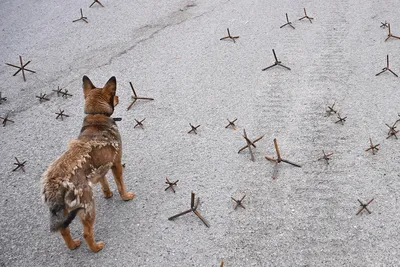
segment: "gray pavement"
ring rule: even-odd
[[[381,0],[295,1],[248,0],[158,1],[100,0],[104,8],[96,4],[89,8],[91,1],[49,1],[5,0],[0,2],[0,93],[8,99],[0,104],[0,116],[7,114],[15,122],[0,128],[1,161],[0,166],[0,266],[219,266],[223,258],[226,266],[398,266],[400,239],[398,234],[399,156],[400,141],[392,137],[387,139],[388,125],[398,120],[400,96],[399,79],[387,72],[375,77],[386,65],[386,54],[390,56],[390,68],[400,75],[400,40],[390,38],[386,43],[387,29],[380,28],[381,22],[390,21],[392,33],[400,36],[400,22],[398,2]],[[78,136],[83,117],[82,75],[86,75],[99,87],[112,76],[116,76],[120,101],[113,116],[123,118],[118,123],[124,146],[123,157],[126,186],[137,195],[132,202],[121,201],[110,173],[110,185],[115,197],[104,200],[99,186],[95,186],[97,213],[94,237],[105,242],[105,248],[95,255],[84,244],[73,252],[66,248],[60,236],[49,232],[48,212],[40,198],[40,178],[51,162],[65,150],[69,141]],[[199,212],[210,222],[211,228],[206,228],[194,214],[188,214],[170,222],[167,218],[189,208],[192,190],[200,199]],[[275,156],[273,138],[278,140],[282,158],[302,164],[300,169],[281,162],[278,166],[264,158],[264,154]],[[247,143],[242,136],[244,128],[251,140],[265,134],[253,150],[255,162],[250,161],[249,151],[236,152]],[[19,64],[19,54],[34,73],[26,72],[26,83],[20,73],[13,77],[16,70],[3,63]],[[139,101],[127,112],[131,93],[129,82],[133,84],[139,96],[154,97],[154,101]],[[348,116],[344,125],[337,123],[336,115],[327,116],[325,110],[333,103],[342,116]],[[73,237],[83,240],[81,223],[78,218],[70,225]],[[266,71],[260,70],[274,63],[272,48],[276,51],[278,58],[290,71],[278,66]],[[176,192],[164,191],[166,178],[179,181]],[[381,148],[376,155],[363,151],[369,147],[369,137]],[[369,211],[357,215],[360,200],[365,203],[373,198]],[[244,208],[235,208],[231,196],[239,198],[245,194]],[[13,172],[15,157],[26,162],[25,169]],[[73,95],[65,99],[53,91],[59,86]],[[227,29],[240,39],[220,41]],[[323,151],[333,154],[328,165],[321,159]],[[90,23],[72,21],[80,17],[80,7]],[[60,109],[70,116],[61,121],[55,118]],[[200,126],[196,134],[186,134],[190,129],[189,123]],[[296,28],[280,27],[286,22],[285,12]],[[41,102],[34,96],[46,93],[51,101]],[[237,130],[224,127],[236,117]],[[144,129],[134,128],[135,121],[144,119]],[[314,21],[298,20],[304,15],[303,7]]]

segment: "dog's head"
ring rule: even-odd
[[[103,114],[108,116],[112,115],[114,111],[114,107],[118,104],[118,96],[116,96],[116,79],[114,76],[110,78],[103,88],[96,88],[87,76],[83,76],[83,89],[85,101],[84,112],[87,114]]]

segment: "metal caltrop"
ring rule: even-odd
[[[210,227],[210,225],[208,221],[200,215],[200,214],[197,210],[199,204],[200,198],[198,197],[195,205],[195,193],[191,192],[191,207],[190,209],[168,218],[168,220],[173,220],[181,216],[191,212],[195,213],[200,219],[207,227]]]

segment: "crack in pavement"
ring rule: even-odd
[[[134,49],[140,44],[152,39],[158,34],[167,28],[179,25],[190,20],[195,20],[213,12],[218,8],[231,1],[227,0],[198,15],[192,17],[187,11],[197,6],[195,5],[186,5],[178,10],[171,13],[164,18],[159,19],[159,23],[149,24],[141,27],[134,31],[133,35],[138,36],[139,40],[125,49],[109,58],[106,63],[103,63],[91,68],[92,69],[100,68],[112,64],[113,62]],[[54,78],[54,77],[49,81],[44,81],[37,77],[34,78],[42,85],[51,84],[56,83],[60,78],[64,76],[63,73],[75,73],[77,70],[82,71],[83,69],[81,64],[76,64],[81,67],[75,68],[69,66],[68,71],[62,70],[57,72],[61,74]],[[28,111],[32,108],[39,106],[41,104],[36,102],[29,106],[8,109],[15,115]],[[74,83],[77,77],[74,77],[63,83],[65,87]],[[97,56],[93,56],[92,58],[86,58],[82,60],[85,62],[89,62]],[[110,44],[110,46],[115,46],[115,44]],[[53,95],[51,91],[48,95]],[[97,53],[89,53],[94,55]],[[103,51],[106,48],[102,48]]]
[[[151,31],[152,29],[156,29],[147,37],[145,37],[135,42],[134,44],[113,56],[105,63],[96,67],[104,67],[102,66],[112,65],[113,61],[128,53],[135,48],[140,44],[152,39],[159,33],[163,31],[164,29],[182,24],[183,23],[190,20],[195,20],[202,17],[215,11],[216,8],[224,5],[231,1],[229,0],[217,5],[211,9],[193,17],[190,17],[185,11],[191,8],[196,6],[190,6],[186,5],[184,8],[174,12],[169,15],[164,19],[160,19],[166,21],[163,23],[156,23],[152,25],[146,25],[137,29],[134,33],[135,35],[143,36],[146,31]],[[182,19],[182,14],[184,16]]]

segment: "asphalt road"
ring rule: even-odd
[[[223,259],[226,266],[398,266],[399,258],[398,211],[400,142],[394,136],[388,137],[389,127],[398,119],[400,98],[399,79],[388,71],[376,76],[386,65],[387,54],[392,72],[400,74],[400,40],[391,38],[385,42],[388,32],[381,23],[390,22],[392,35],[400,35],[399,2],[382,0],[294,1],[249,0],[157,1],[101,0],[104,8],[97,4],[89,8],[91,1],[50,1],[6,0],[0,2],[0,89],[1,95],[0,116],[11,119],[0,130],[0,188],[0,266],[219,266]],[[59,156],[79,133],[84,114],[81,80],[85,74],[99,87],[112,76],[116,76],[120,101],[113,116],[123,118],[118,123],[123,142],[124,174],[127,188],[137,194],[132,202],[121,201],[110,173],[110,185],[115,197],[104,200],[99,186],[95,187],[96,207],[95,239],[105,241],[105,248],[95,255],[84,243],[74,251],[67,249],[60,236],[49,232],[49,215],[40,198],[40,178],[51,162]],[[198,210],[211,225],[208,229],[193,212],[169,222],[169,217],[190,208],[191,192],[201,199]],[[273,139],[277,139],[282,158],[300,164],[301,169],[282,162],[277,165],[264,159],[264,155],[276,157]],[[253,150],[255,161],[251,162],[249,150],[237,151],[247,143],[242,136],[244,128],[250,141],[264,135]],[[19,55],[33,73],[13,75],[17,69],[3,63],[19,65]],[[139,100],[127,111],[132,95],[130,81],[139,96],[152,97],[154,101]],[[70,225],[73,237],[83,240],[81,223],[78,218]],[[334,104],[334,109],[347,120],[341,125],[337,114],[328,115],[326,109]],[[166,190],[165,177],[172,181],[179,180],[174,192]],[[278,66],[261,71],[275,62],[273,48],[280,62],[292,70]],[[380,150],[374,155],[368,150],[370,137]],[[14,171],[15,156],[21,162],[26,161],[24,168]],[[236,209],[232,197],[238,199],[244,196],[243,206]],[[227,34],[227,27],[236,40],[219,40]],[[196,134],[188,134],[190,123],[199,127]],[[372,200],[371,204],[357,216],[361,204]],[[55,92],[59,87],[72,95],[63,97]],[[88,21],[71,22],[80,17],[80,7]],[[236,120],[236,129],[226,127],[228,120]],[[61,109],[70,117],[55,119]],[[46,94],[50,101],[39,102],[39,94]],[[331,155],[328,165],[322,158],[324,152]],[[304,7],[312,20],[298,20],[304,16]],[[135,127],[135,120],[143,120],[143,129]],[[286,24],[285,12],[295,29]]]

